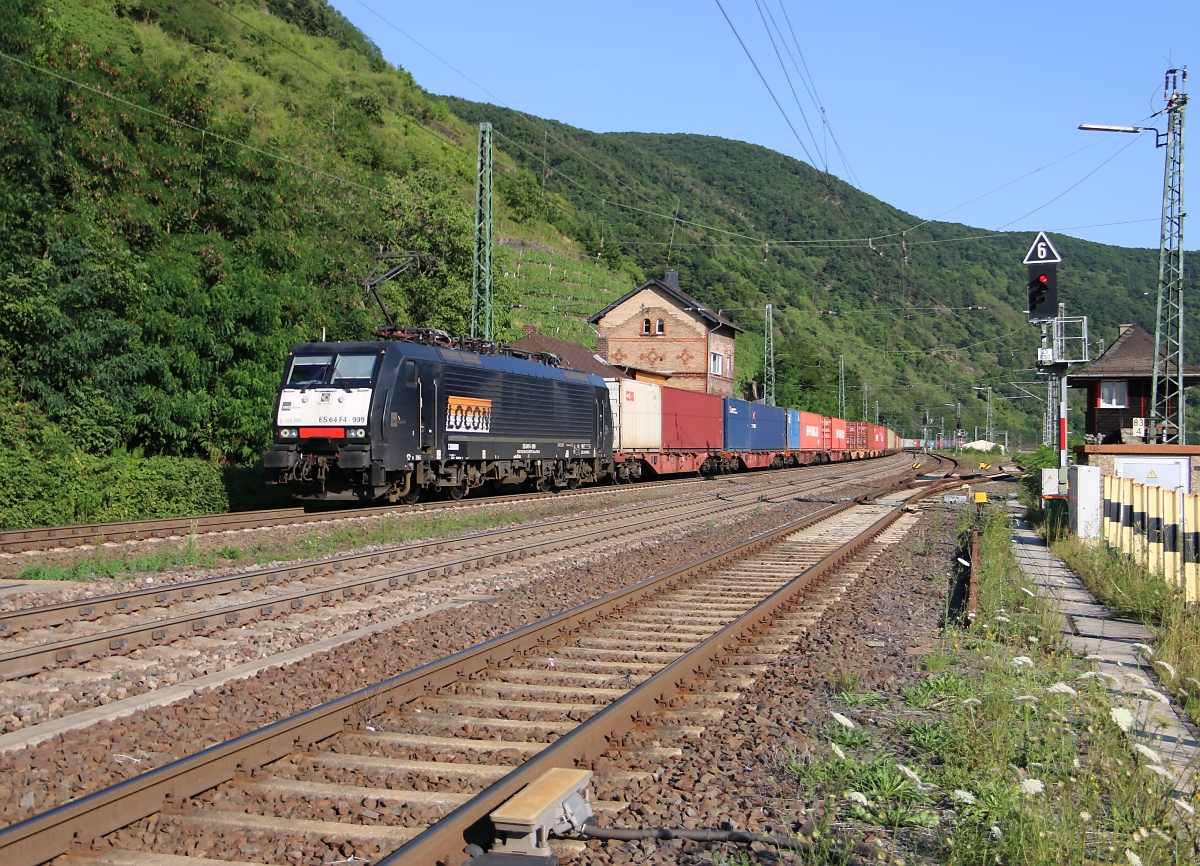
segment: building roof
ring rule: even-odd
[[[588,319],[590,323],[595,324],[612,310],[629,299],[647,288],[657,289],[676,300],[682,309],[696,312],[704,319],[718,326],[726,326],[738,332],[745,332],[742,328],[709,309],[699,301],[680,290],[658,279],[651,278],[629,292]]]
[[[529,352],[551,353],[560,356],[568,368],[577,371],[606,378],[614,378],[620,375],[620,371],[607,363],[585,346],[577,343],[540,334],[535,331],[531,333],[527,331],[526,335],[511,344],[512,348]]]
[[[1069,380],[1077,380],[1153,378],[1154,337],[1137,324],[1120,325],[1121,332],[1117,340],[1091,365],[1069,375]],[[1200,383],[1200,367],[1184,363],[1185,386]]]

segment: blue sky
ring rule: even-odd
[[[713,0],[607,0],[603,3],[368,0],[330,0],[381,47],[387,60],[407,68],[428,91],[493,102],[596,131],[690,132],[755,142],[823,167],[827,148],[829,170],[893,205],[922,218],[942,218],[982,228],[1058,232],[1110,244],[1157,248],[1164,151],[1155,149],[1153,135],[1107,135],[1076,130],[1080,122],[1139,125],[1163,106],[1163,74],[1169,65],[1200,64],[1200,3],[1109,2],[824,2],[763,0],[791,45],[791,29],[852,175],[823,131],[819,113],[784,55],[815,138],[810,138],[753,0],[720,0],[807,146],[806,156]],[[465,74],[460,75],[410,41],[371,9]],[[1196,248],[1197,227],[1186,232],[1187,248]]]

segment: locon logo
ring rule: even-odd
[[[492,408],[492,400],[449,396],[446,417],[446,432],[475,433],[489,433]]]

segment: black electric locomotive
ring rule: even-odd
[[[263,457],[272,482],[290,485],[301,499],[415,501],[424,493],[438,491],[456,499],[483,485],[525,484],[544,491],[613,477],[612,424],[607,386],[602,378],[505,353],[480,353],[453,346],[448,338],[430,341],[299,343],[289,351],[275,413],[275,444]]]

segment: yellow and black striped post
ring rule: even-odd
[[[1129,555],[1133,553],[1133,528],[1134,524],[1133,517],[1133,479],[1123,478],[1120,481],[1120,497],[1121,519],[1118,548]]]
[[[1138,563],[1145,564],[1147,551],[1146,536],[1147,515],[1146,510],[1146,485],[1135,481],[1133,485],[1132,506],[1132,539],[1131,554]]]
[[[1182,494],[1174,490],[1164,490],[1162,496],[1162,522],[1163,526],[1162,543],[1163,558],[1162,569],[1164,580],[1173,585],[1179,585],[1182,572],[1180,550],[1180,525]]]
[[[1189,494],[1184,497],[1183,513],[1181,522],[1183,559],[1183,577],[1187,603],[1194,605],[1200,600],[1200,494]]]
[[[1147,485],[1144,492],[1146,509],[1146,533],[1147,567],[1151,574],[1164,574],[1163,527],[1164,491],[1161,486],[1153,485]]]
[[[1113,492],[1115,478],[1105,474],[1102,479],[1102,516],[1101,537],[1107,545],[1112,546],[1114,497]]]

